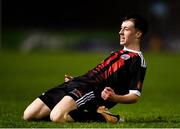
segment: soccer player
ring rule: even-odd
[[[42,94],[29,105],[24,112],[23,119],[26,120],[37,120],[49,117],[51,121],[55,122],[84,121],[105,121],[115,123],[119,121],[119,115],[114,115],[107,111],[118,103],[128,104],[132,103],[136,103],[139,99],[141,95],[142,86],[145,75],[146,69],[146,63],[143,56],[142,52],[140,51],[140,47],[143,38],[147,31],[147,21],[139,15],[133,14],[134,15],[129,15],[124,18],[119,32],[120,38],[120,45],[124,45],[124,49],[114,52],[101,63],[83,75],[78,77],[73,78],[68,76],[65,77],[65,82],[47,91]]]

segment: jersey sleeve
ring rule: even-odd
[[[146,70],[146,65],[141,64],[146,61],[143,60],[142,62],[142,59],[137,57],[134,59],[132,59],[132,64],[129,69],[131,74],[131,80],[129,89],[129,93],[134,93],[139,96],[141,95],[142,87],[145,76]]]

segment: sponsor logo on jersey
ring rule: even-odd
[[[123,54],[122,56],[121,54],[121,58],[124,60],[128,60],[130,57],[131,56],[127,54]]]

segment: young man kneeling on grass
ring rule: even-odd
[[[141,95],[142,86],[145,75],[146,68],[146,64],[141,51],[140,50],[140,46],[142,42],[142,39],[147,31],[147,23],[145,19],[138,15],[132,14],[134,15],[129,15],[124,18],[119,32],[120,38],[120,44],[125,47],[121,50],[114,52],[101,63],[91,70],[85,74],[81,76],[72,78],[73,77],[67,76],[65,78],[65,82],[45,92],[36,99],[28,106],[24,112],[23,119],[26,120],[39,120],[44,118],[49,117],[51,121],[56,122],[67,122],[71,121],[86,122],[90,121],[101,122],[109,122],[114,123],[118,122],[120,118],[119,115],[114,115],[107,111],[118,103],[128,104],[132,103],[136,103]]]

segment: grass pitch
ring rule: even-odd
[[[180,54],[158,53],[145,53],[145,57],[148,64],[148,67],[141,98],[137,104],[127,105],[120,104],[110,110],[112,113],[119,114],[125,118],[125,122],[116,124],[104,123],[71,123],[59,124],[46,121],[39,121],[29,122],[22,120],[22,115],[25,108],[29,104],[44,91],[64,81],[64,74],[69,74],[73,76],[77,76],[83,74],[103,60],[108,54],[96,53],[86,53],[64,52],[53,53],[39,52],[26,54],[15,52],[0,52],[0,127],[3,128],[14,127],[18,128],[22,127],[41,128],[46,127],[50,128],[54,127],[63,128],[74,128],[72,127],[81,128],[124,128],[128,127],[135,128],[145,127],[147,128],[154,127],[158,128],[159,127],[165,128],[166,127],[180,127]]]

